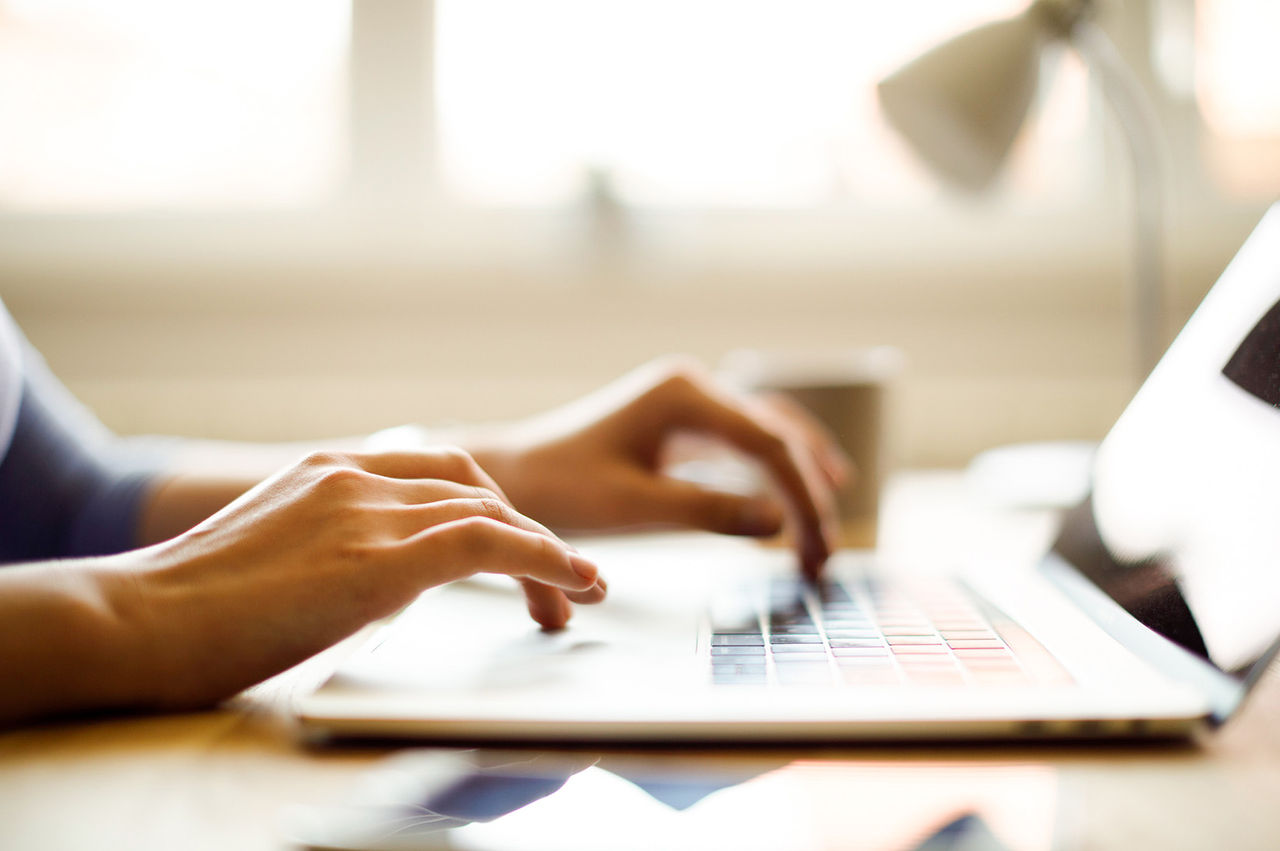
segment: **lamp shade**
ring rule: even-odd
[[[877,88],[882,110],[893,126],[931,167],[954,183],[969,190],[979,190],[990,184],[1000,169],[1023,122],[1039,83],[1039,54],[1051,36],[1037,15],[1027,12],[970,30],[918,57],[882,81]]]

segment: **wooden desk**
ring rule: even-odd
[[[322,677],[332,663],[333,653],[315,658],[214,712],[161,717],[110,719],[24,729],[0,735],[0,849],[273,849],[283,847],[276,828],[279,811],[288,804],[338,802],[359,774],[390,751],[379,748],[308,749],[298,744],[286,712],[291,694]],[[843,760],[870,776],[887,771],[902,784],[935,776],[938,769],[1021,767],[1047,779],[1061,848],[1269,848],[1280,846],[1280,675],[1273,668],[1263,680],[1250,703],[1226,729],[1195,744],[865,748],[785,752],[781,756]],[[959,476],[939,474],[900,476],[889,487],[880,539],[887,558],[912,562],[945,553],[1009,562],[1035,554],[1051,527],[1045,516],[990,511],[967,502]],[[750,759],[739,754],[683,752],[670,757],[677,766]]]

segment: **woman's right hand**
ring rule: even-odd
[[[421,590],[482,572],[508,574],[523,583],[531,616],[546,628],[563,627],[570,614],[569,601],[588,603],[603,599],[606,590],[595,566],[541,525],[516,512],[493,480],[463,450],[433,448],[399,454],[317,453],[264,482],[194,528],[169,541],[135,553],[104,574],[107,597],[130,638],[123,650],[135,660],[134,670],[158,689],[146,703],[160,707],[205,706],[297,663],[412,601]]]

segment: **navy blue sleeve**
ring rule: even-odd
[[[140,439],[120,439],[109,431],[53,377],[38,354],[27,345],[23,353],[21,399],[10,445],[0,465],[0,563],[53,558],[108,554],[136,548],[139,515],[145,498],[162,463],[165,443]]]

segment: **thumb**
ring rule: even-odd
[[[656,476],[648,488],[644,499],[646,511],[653,522],[725,534],[763,537],[778,533],[782,527],[784,516],[781,506],[773,499],[763,495],[749,496],[713,490],[688,482]]]

